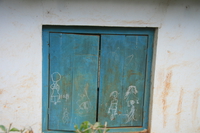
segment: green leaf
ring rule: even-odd
[[[89,121],[85,121],[84,124],[85,127],[87,128],[91,125]]]
[[[103,131],[99,129],[98,132],[99,133],[103,133]]]
[[[82,131],[90,127],[91,125],[89,121],[84,121],[80,126],[80,131]]]
[[[83,122],[80,126],[80,131],[84,130],[84,124]]]
[[[99,128],[104,128],[106,126],[100,125]]]
[[[77,125],[74,125],[74,128],[77,130],[74,132],[79,133],[103,133],[105,131],[109,131],[109,129],[108,129],[104,126],[100,124],[100,122],[93,123],[95,124],[93,126],[89,121],[85,121],[81,123],[80,128],[79,129]]]
[[[20,130],[14,127],[9,131],[11,131],[15,132],[16,131],[20,131]]]
[[[6,132],[7,129],[6,128],[4,125],[0,125],[0,128],[1,130]]]

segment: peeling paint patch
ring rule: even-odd
[[[180,121],[182,109],[182,104],[183,96],[184,92],[182,88],[179,96],[179,99],[177,108],[176,119],[176,131],[179,131],[180,127]]]
[[[192,121],[193,119],[192,123],[194,124],[196,121],[197,116],[198,102],[199,96],[200,88],[196,88],[194,92],[193,97],[192,110]]]
[[[166,78],[164,82],[164,89],[162,94],[162,98],[163,110],[163,127],[167,126],[166,125],[167,113],[167,97],[169,94],[169,90],[170,92],[171,85],[172,71],[169,71],[167,74]]]

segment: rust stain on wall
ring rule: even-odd
[[[162,94],[162,98],[163,110],[163,127],[167,126],[166,125],[167,111],[167,96],[169,95],[169,91],[171,87],[171,81],[172,75],[172,71],[169,71],[167,74],[166,78],[164,82],[164,89]]]
[[[164,79],[165,77],[164,73],[164,69],[161,69],[160,71],[159,69],[156,80],[158,81],[158,88],[162,88]]]
[[[2,94],[4,90],[0,89],[0,94]]]
[[[180,120],[182,108],[182,104],[183,96],[184,93],[182,88],[179,96],[179,99],[177,108],[176,119],[176,131],[179,131],[180,127]]]
[[[4,103],[3,107],[5,108],[9,108],[10,110],[10,108],[12,104],[13,103],[9,103],[8,102]]]
[[[189,65],[190,64],[192,63],[188,61],[184,61],[184,62],[177,64],[172,65],[166,69],[169,70],[170,70],[176,67],[185,66]]]
[[[26,76],[22,77],[22,79],[20,83],[20,88],[28,88],[26,89],[33,87],[33,86],[37,86],[37,84],[36,79],[37,79],[36,75],[30,74],[32,76]]]
[[[192,119],[193,117],[192,121],[193,119],[192,123],[194,124],[196,122],[197,114],[198,104],[199,94],[200,88],[196,88],[194,92],[193,97],[192,110]]]

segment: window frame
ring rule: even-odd
[[[123,35],[144,35],[148,36],[148,45],[146,67],[145,88],[144,98],[143,121],[143,126],[141,127],[124,127],[110,128],[110,132],[132,132],[143,131],[148,129],[149,113],[150,98],[151,86],[152,63],[153,61],[153,48],[154,38],[155,28],[144,28],[122,27],[111,27],[89,26],[54,26],[44,25],[42,28],[42,131],[45,133],[61,133],[74,132],[72,131],[52,131],[48,129],[48,116],[49,112],[48,108],[49,104],[48,102],[49,90],[48,85],[49,87],[49,54],[50,56],[49,49],[49,44],[50,36],[49,38],[50,33],[61,33],[59,32],[65,33],[86,34],[103,34],[118,35],[122,34]]]

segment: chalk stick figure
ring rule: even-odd
[[[118,93],[117,91],[113,91],[110,95],[110,97],[114,97],[113,98],[111,101],[111,102],[110,106],[108,110],[108,114],[110,114],[111,112],[110,119],[110,120],[114,120],[115,119],[115,115],[117,115],[117,111],[118,101],[117,99]]]
[[[135,100],[138,105],[139,103],[139,101],[136,95],[138,92],[136,86],[130,85],[127,90],[125,94],[124,99],[126,100],[128,108],[129,106],[130,108],[130,100]]]
[[[133,122],[132,121],[137,119],[133,118],[135,117],[135,105],[134,107],[135,101],[134,100],[130,100],[130,103],[131,107],[130,111],[127,115],[127,118],[126,123],[131,122],[129,121]]]
[[[60,92],[59,94],[60,86],[59,87],[58,82],[61,78],[61,75],[57,72],[53,72],[55,73],[51,74],[51,78],[53,83],[52,83],[50,87],[52,91],[51,96],[51,102],[52,102],[56,105],[59,101],[60,103]]]

